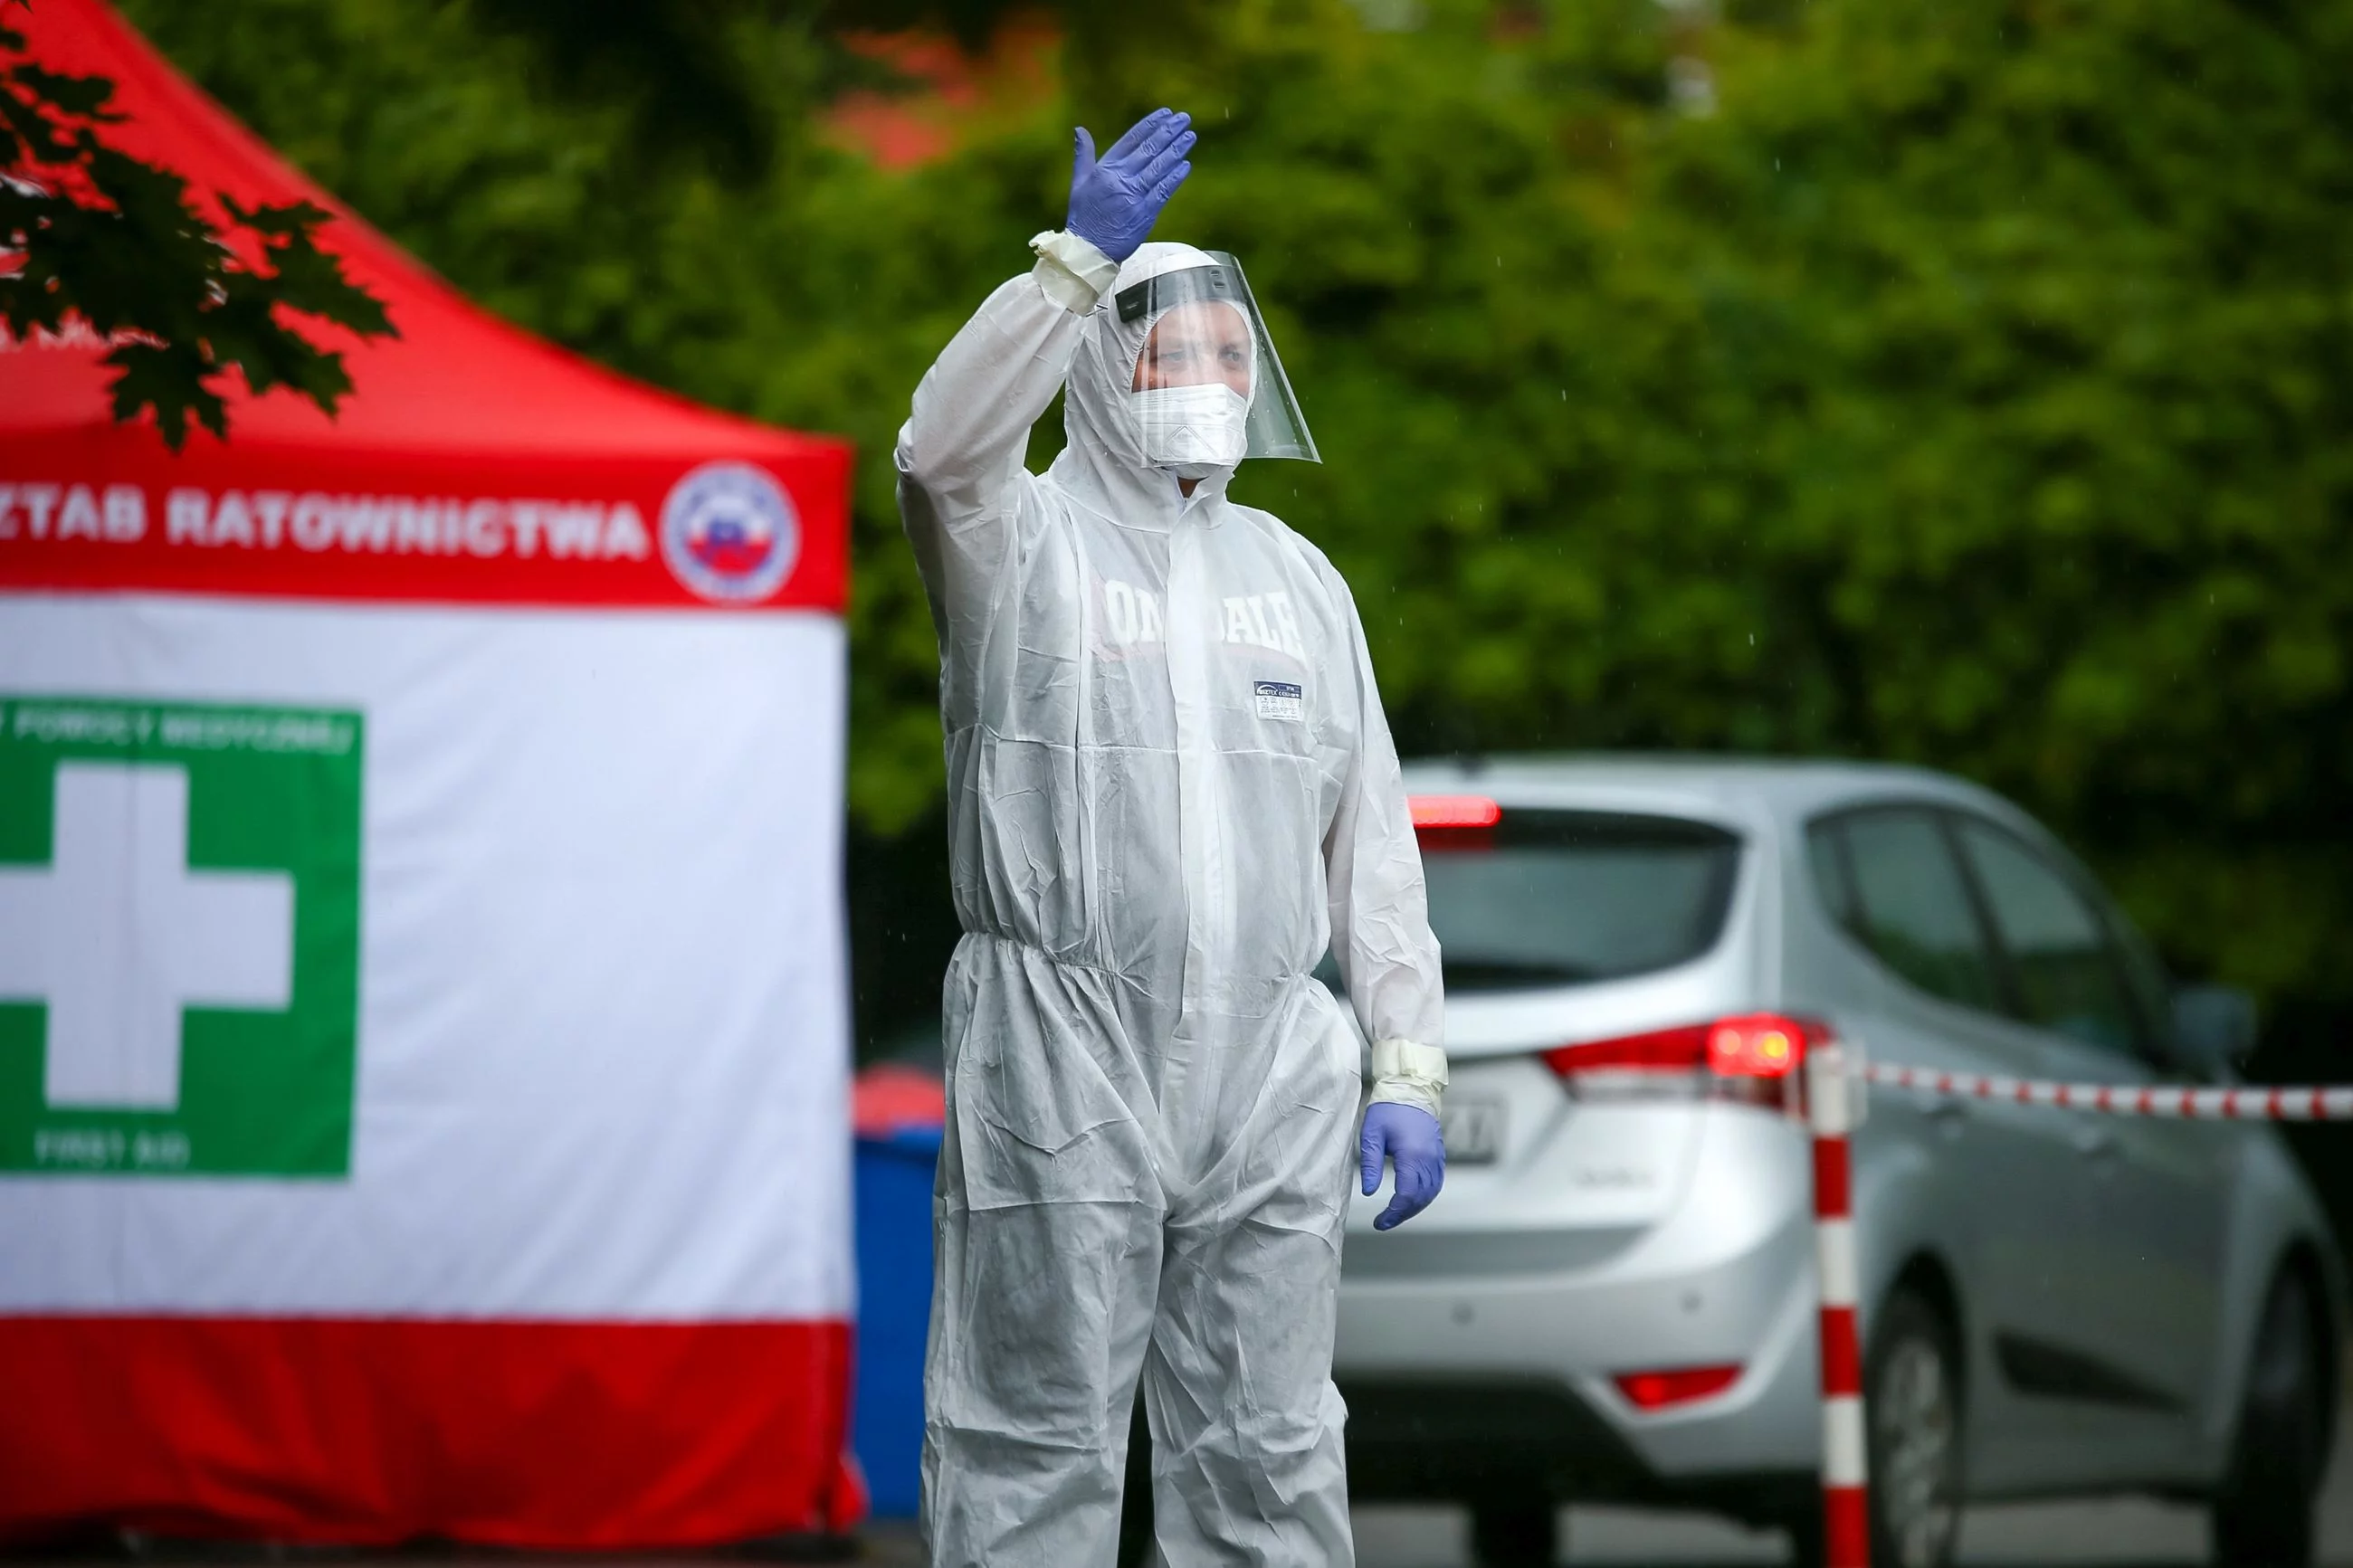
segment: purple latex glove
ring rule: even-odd
[[[1074,165],[1065,229],[1091,242],[1113,262],[1124,262],[1147,237],[1163,207],[1191,171],[1185,156],[1197,142],[1188,115],[1162,108],[1138,121],[1098,162],[1090,131],[1081,126],[1074,131]]]
[[[1366,1110],[1360,1136],[1362,1190],[1368,1196],[1378,1189],[1385,1157],[1396,1169],[1396,1183],[1391,1202],[1375,1222],[1375,1229],[1385,1232],[1420,1213],[1439,1194],[1444,1178],[1445,1151],[1439,1120],[1420,1108],[1390,1102],[1376,1102]]]

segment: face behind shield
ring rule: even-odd
[[[1249,449],[1248,426],[1254,377],[1255,345],[1246,320],[1235,306],[1221,300],[1194,300],[1167,310],[1153,327],[1136,363],[1132,393],[1145,461],[1182,478],[1198,479],[1239,464]]]
[[[1151,274],[1116,289],[1113,302],[1118,333],[1134,346],[1126,401],[1138,451],[1146,465],[1188,480],[1229,470],[1246,457],[1285,457],[1320,461],[1238,262],[1224,253],[1171,245],[1145,247],[1163,255],[1138,258]]]

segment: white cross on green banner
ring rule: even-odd
[[[148,704],[0,694],[0,930],[11,939],[0,947],[0,1171],[344,1177],[350,1166],[360,932],[360,818],[364,724],[354,712],[189,704]]]

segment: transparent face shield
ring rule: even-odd
[[[1228,466],[1244,457],[1321,460],[1239,263],[1229,252],[1209,251],[1211,265],[1179,268],[1119,289],[1113,301],[1122,328],[1145,333],[1134,370],[1132,395],[1148,459],[1180,474]]]

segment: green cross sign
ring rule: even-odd
[[[363,722],[357,712],[41,697],[0,697],[0,1173],[340,1178],[349,1173],[356,1061]]]

